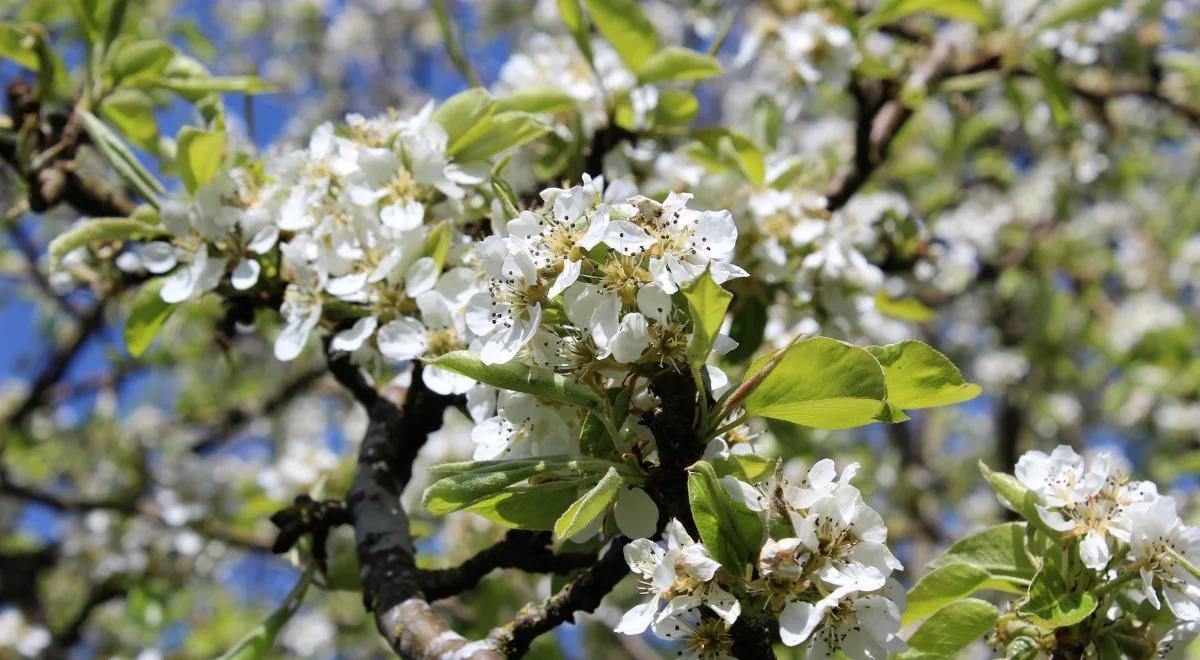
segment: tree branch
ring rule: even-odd
[[[431,602],[461,593],[475,586],[489,573],[496,569],[519,569],[526,572],[564,574],[587,567],[596,561],[595,555],[588,553],[555,553],[550,549],[551,536],[549,532],[537,532],[518,530],[510,530],[502,541],[481,551],[458,566],[451,568],[421,570],[419,578],[425,597]]]

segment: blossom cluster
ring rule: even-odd
[[[1100,453],[1088,462],[1068,446],[1061,445],[1049,454],[1034,450],[1023,455],[1016,465],[1015,474],[1020,483],[1034,492],[1040,502],[1035,506],[1042,523],[1066,536],[1079,538],[1078,551],[1082,564],[1108,578],[1115,578],[1119,572],[1136,571],[1140,585],[1135,591],[1141,598],[1160,610],[1163,602],[1177,619],[1189,623],[1200,622],[1200,577],[1192,572],[1200,560],[1200,529],[1185,524],[1178,515],[1174,498],[1159,494],[1154,482],[1130,480],[1109,453]]]
[[[897,635],[906,594],[891,573],[903,568],[886,545],[887,529],[881,516],[863,500],[861,492],[849,483],[859,469],[856,462],[845,467],[839,476],[833,460],[823,459],[814,464],[803,479],[794,484],[779,476],[767,481],[761,489],[727,475],[721,482],[732,499],[767,518],[775,533],[760,546],[756,579],[748,583],[722,570],[702,543],[694,542],[676,520],[667,526],[665,548],[645,538],[633,542],[624,550],[628,565],[642,578],[641,591],[651,599],[629,610],[615,629],[626,634],[638,634],[649,628],[662,639],[682,639],[698,657],[722,657],[713,649],[729,651],[728,628],[746,607],[732,593],[748,594],[779,619],[781,640],[788,646],[806,646],[808,657],[829,658],[840,652],[854,659],[886,657],[887,652],[904,650],[905,644]],[[701,620],[701,605],[716,613],[715,619]]]

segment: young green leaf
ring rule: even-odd
[[[623,482],[622,478],[615,468],[610,468],[597,484],[577,500],[558,518],[554,525],[554,536],[559,539],[569,539],[589,528],[607,513]]]
[[[140,357],[149,346],[163,325],[179,304],[167,303],[161,299],[160,292],[165,280],[164,278],[157,278],[142,285],[135,296],[123,332],[127,350],[134,357]]]
[[[999,612],[995,606],[982,600],[968,598],[945,606],[933,614],[908,640],[909,649],[898,656],[899,660],[937,660],[956,657],[969,645],[987,635],[994,627],[999,617]]]
[[[427,363],[468,377],[488,385],[506,390],[522,392],[595,410],[602,408],[602,400],[596,392],[574,381],[545,368],[528,366],[514,362],[501,365],[489,365],[482,362],[476,354],[466,349],[445,354]]]
[[[870,26],[881,26],[898,21],[910,15],[921,12],[929,12],[945,18],[970,22],[983,27],[988,27],[992,22],[992,17],[978,0],[885,0],[865,19]]]
[[[1037,25],[1037,31],[1049,30],[1069,23],[1085,21],[1098,15],[1104,10],[1117,4],[1116,0],[1067,0],[1066,2],[1056,3],[1053,10],[1048,13]]]
[[[97,241],[108,241],[152,238],[167,235],[167,231],[160,226],[152,225],[130,218],[95,218],[81,221],[52,240],[47,249],[52,264],[56,263],[71,251]]]
[[[715,57],[677,46],[668,46],[647,58],[637,70],[637,76],[640,84],[703,79],[721,75],[722,67]]]
[[[155,152],[158,144],[159,133],[152,100],[145,91],[121,87],[105,97],[98,108],[100,116],[110,122],[134,145],[149,152]]]
[[[504,527],[515,529],[540,530],[550,530],[563,513],[577,499],[579,483],[575,482],[556,481],[524,487],[515,488],[500,492],[477,501],[465,509]]]
[[[987,570],[967,564],[957,563],[940,567],[923,576],[913,587],[908,594],[908,605],[902,616],[901,623],[906,625],[926,617],[949,604],[967,597],[976,591],[983,588],[991,579],[991,575]]]
[[[447,151],[457,160],[463,162],[470,162],[483,160],[506,149],[522,145],[543,135],[550,130],[550,126],[533,114],[517,111],[509,111],[496,113],[482,120],[458,140],[454,147]]]
[[[583,13],[578,0],[558,0],[557,5],[560,16],[580,51],[589,64],[594,61],[591,47],[591,37],[589,27]]]
[[[460,147],[460,142],[471,130],[496,111],[495,101],[484,88],[472,88],[451,97],[442,103],[432,115],[432,120],[441,125],[447,134],[447,151],[452,154]]]
[[[626,66],[635,71],[659,49],[659,39],[653,25],[642,9],[638,0],[586,0],[590,18],[601,34],[612,46]]]
[[[945,356],[921,342],[913,339],[885,346],[870,346],[866,348],[876,358],[883,369],[886,382],[888,402],[902,409],[908,410],[955,404],[972,399],[979,394],[980,387],[965,382],[959,369]]]
[[[1023,522],[1009,522],[987,528],[956,541],[943,553],[929,564],[932,569],[956,563],[968,564],[986,570],[994,576],[1006,576],[1024,580],[1032,580],[1036,570],[1026,549],[1025,540],[1028,526]]]
[[[112,76],[115,85],[133,85],[153,80],[160,76],[176,55],[176,51],[169,43],[159,40],[128,40],[124,38],[117,42],[106,59],[107,72]]]
[[[703,460],[689,467],[688,486],[689,504],[703,543],[717,561],[732,575],[743,576],[748,566],[756,560],[762,542],[763,528],[759,516],[741,504],[733,501],[719,480],[712,466]]]
[[[1029,589],[1028,599],[1020,608],[1020,612],[1038,625],[1046,628],[1055,629],[1073,625],[1090,616],[1099,603],[1094,595],[1085,591],[1072,591],[1065,582],[1057,566],[1048,562],[1035,577]]]
[[[76,107],[75,112],[80,118],[92,142],[118,174],[148,203],[157,208],[158,202],[157,196],[165,191],[162,184],[141,165],[137,158],[121,139],[98,118],[82,108]]]
[[[1033,526],[1050,534],[1052,538],[1057,538],[1060,534],[1049,528],[1038,513],[1036,507],[1038,500],[1037,495],[1022,484],[1013,475],[993,471],[981,460],[978,465],[985,479],[996,493],[1002,505],[1011,510],[1022,515]]]
[[[195,194],[200,187],[211,181],[219,170],[224,156],[225,144],[225,133],[219,130],[207,131],[188,126],[181,129],[177,138],[177,151],[176,160],[181,179],[190,193]]]
[[[575,107],[576,99],[565,92],[551,88],[529,89],[496,99],[496,106],[498,112],[513,111],[521,111],[531,113],[551,113],[569,109]]]
[[[1046,95],[1046,100],[1056,125],[1062,127],[1070,125],[1072,121],[1070,105],[1072,94],[1060,76],[1051,51],[1044,50],[1034,54],[1033,59],[1034,71],[1042,84]]]
[[[689,356],[693,365],[703,365],[711,351],[733,296],[713,280],[707,268],[702,274],[682,290],[688,303],[693,325],[693,332],[689,348]]]
[[[822,337],[796,341],[779,354],[771,354],[758,359],[747,371],[746,382],[751,382],[759,372],[773,364],[770,371],[740,401],[747,414],[779,419],[817,428],[840,429],[870,424],[875,421],[887,396],[884,373],[876,359],[867,351],[843,342]]]
[[[688,152],[698,157],[702,162],[706,159],[710,162],[738,173],[749,182],[755,185],[763,185],[766,173],[765,157],[760,149],[749,137],[721,127],[706,127],[696,131],[696,135],[704,149],[693,149]]]

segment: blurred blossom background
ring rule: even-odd
[[[802,331],[870,345],[920,338],[949,355],[984,394],[965,405],[919,412],[906,424],[821,432],[774,422],[753,427],[755,445],[787,458],[788,474],[799,474],[821,456],[863,463],[857,485],[884,517],[908,586],[950,541],[1005,517],[975,464],[1011,469],[1021,452],[1069,443],[1084,454],[1111,451],[1128,471],[1178,498],[1184,520],[1196,525],[1200,461],[1200,61],[1200,5],[1193,0],[1116,0],[1082,19],[1038,28],[1061,1],[985,2],[1002,23],[986,37],[971,23],[920,17],[899,30],[856,35],[841,27],[875,3],[655,1],[642,3],[663,41],[703,51],[715,43],[727,74],[698,86],[696,125],[722,124],[759,140],[771,186],[750,186],[667,139],[618,142],[604,160],[604,176],[637,180],[644,191],[692,190],[697,208],[730,209],[742,234],[738,261],[754,276],[732,288],[761,307],[733,313],[761,316],[765,348]],[[5,223],[0,265],[0,411],[6,421],[0,488],[0,657],[213,657],[279,604],[298,576],[288,557],[271,554],[271,515],[300,495],[345,490],[366,418],[328,377],[319,351],[279,363],[263,334],[228,325],[220,302],[208,297],[177,312],[145,357],[134,360],[123,345],[121,310],[47,265],[46,244],[77,217],[65,206],[38,215],[22,208],[22,183],[7,169],[0,177]],[[134,0],[128,13],[140,32],[165,38],[223,75],[255,74],[279,87],[273,94],[225,97],[231,140],[259,154],[304,144],[316,125],[349,114],[412,113],[471,85],[445,49],[436,12],[419,0]],[[551,0],[462,0],[445,3],[475,76],[498,97],[539,86],[563,90],[578,101],[578,122],[558,122],[556,135],[593,134],[607,123],[606,109]],[[927,94],[866,185],[830,215],[818,200],[856,155],[855,80],[913,68],[907,52],[922,34],[936,36],[958,52],[1050,52],[1074,94],[1066,111],[1015,55],[1011,77],[982,73]],[[501,532],[468,512],[433,519],[418,505],[428,465],[471,457],[470,419],[450,409],[444,426],[423,449],[406,493],[424,566],[450,566],[497,538]],[[316,590],[284,628],[273,653],[281,657],[356,658],[386,656],[357,591]],[[630,578],[597,611],[538,640],[531,658],[656,658],[674,651],[656,640],[610,632],[635,595]],[[477,590],[445,602],[444,611],[464,636],[481,635],[551,589],[551,577],[495,572]],[[0,17],[46,25],[70,68],[84,61],[76,25],[64,0],[0,0]],[[519,194],[528,195],[548,157],[532,149],[515,152],[508,173]],[[635,86],[629,72],[597,41],[597,71],[610,91]],[[160,134],[168,137],[195,118],[190,105],[167,101],[153,110]],[[341,527],[331,538],[332,571],[352,574],[352,530]],[[6,83],[29,74],[6,61],[0,76]],[[669,98],[641,100],[651,114]],[[162,167],[152,153],[138,149],[152,170]]]

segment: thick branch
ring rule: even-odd
[[[473,587],[493,570],[511,568],[533,573],[549,573],[564,574],[592,565],[597,559],[592,553],[556,553],[550,548],[551,536],[549,532],[535,532],[519,530],[510,530],[502,541],[481,551],[455,568],[422,570],[419,577],[425,597],[431,602],[461,593]]]

